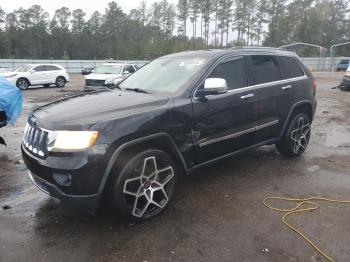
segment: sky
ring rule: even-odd
[[[5,12],[11,12],[15,9],[17,9],[20,7],[27,8],[33,5],[38,5],[42,6],[45,10],[49,12],[51,18],[56,10],[64,6],[68,7],[71,10],[77,9],[79,8],[86,12],[89,17],[95,10],[99,11],[103,13],[109,2],[113,0],[0,0],[0,4],[1,8],[5,10]],[[141,1],[139,0],[115,0],[122,8],[128,14],[130,10],[139,6]],[[148,8],[156,0],[146,0],[147,6]],[[167,0],[171,3],[177,4],[177,0]]]

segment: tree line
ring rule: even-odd
[[[169,53],[187,50],[252,45],[279,46],[295,42],[306,42],[328,47],[333,44],[349,40],[348,0],[212,0],[179,0],[176,5],[164,0],[154,2],[149,6],[142,0],[138,8],[131,10],[127,15],[116,1],[110,2],[103,13],[95,11],[89,18],[82,9],[69,10],[66,6],[56,10],[52,18],[40,5],[34,5],[27,9],[19,8],[7,14],[0,6],[0,58],[85,59],[151,59]]]

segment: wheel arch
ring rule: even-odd
[[[309,101],[301,101],[293,105],[287,117],[281,132],[280,136],[281,138],[285,131],[285,130],[288,126],[288,124],[295,114],[298,113],[302,112],[306,113],[309,116],[311,123],[313,120],[314,115],[313,110],[312,103]]]
[[[169,134],[165,133],[156,134],[140,138],[127,142],[115,148],[113,153],[109,160],[107,167],[104,173],[98,189],[98,194],[101,198],[109,182],[112,178],[111,174],[113,169],[122,167],[129,158],[133,155],[142,151],[149,149],[158,149],[163,151],[169,154],[175,161],[181,173],[186,173],[188,169],[187,168],[186,163],[177,147],[172,139]]]
[[[24,80],[28,81],[29,85],[31,85],[31,84],[30,80],[26,77],[19,77],[16,81],[16,85],[17,83],[20,79],[26,79]]]

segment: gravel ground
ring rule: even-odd
[[[296,197],[319,196],[343,199],[350,199],[350,93],[330,88],[339,84],[342,74],[333,73],[315,73],[318,83],[318,108],[313,126],[312,139],[307,151],[302,157],[295,159],[285,158],[278,154],[274,146],[266,146],[199,170],[180,181],[174,199],[164,214],[151,221],[137,225],[127,224],[107,210],[102,210],[94,217],[65,205],[41,192],[29,181],[26,168],[21,160],[20,145],[26,118],[30,109],[36,104],[42,104],[63,96],[81,92],[83,85],[83,76],[72,75],[72,81],[65,89],[49,88],[37,88],[23,92],[24,96],[24,113],[16,125],[0,129],[8,144],[8,148],[0,147],[0,207],[8,205],[10,209],[0,209],[0,261],[176,261],[323,261],[299,236],[285,228],[281,220],[281,214],[270,211],[262,206],[262,199],[267,196],[283,196]],[[292,216],[289,220],[322,247],[337,261],[349,261],[350,249],[348,242],[350,230],[350,206],[335,204],[321,203],[321,208],[311,213]]]

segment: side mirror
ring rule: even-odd
[[[37,71],[35,69],[31,69],[30,72],[31,73],[35,73]]]
[[[123,72],[123,75],[127,75],[131,73],[130,72],[126,70],[126,71]]]
[[[226,80],[222,78],[207,78],[205,81],[203,89],[199,89],[196,93],[200,96],[215,95],[223,94],[228,92],[228,89]]]

